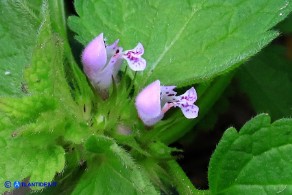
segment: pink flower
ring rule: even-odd
[[[91,83],[96,89],[103,90],[107,90],[112,83],[112,78],[116,79],[119,70],[123,61],[126,60],[130,68],[135,71],[143,71],[146,67],[146,60],[141,57],[143,55],[144,51],[143,45],[139,42],[134,49],[125,51],[123,53],[123,48],[118,46],[119,39],[117,40],[111,45],[106,45],[103,37],[103,33],[101,33],[88,44],[85,48],[82,54],[82,62],[84,70]]]
[[[176,96],[177,93],[173,90],[177,87],[173,86],[161,86],[159,80],[156,80],[141,91],[136,98],[136,102],[135,103],[138,114],[141,119],[146,126],[151,126],[155,124],[162,119],[164,115],[170,108],[175,107],[179,107],[186,118],[191,119],[197,117],[199,109],[194,103],[197,99],[197,93],[193,87],[188,90],[183,94],[179,96]]]

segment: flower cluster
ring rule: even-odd
[[[117,75],[124,59],[127,62],[129,67],[134,71],[143,71],[146,67],[146,60],[142,56],[144,53],[144,49],[142,44],[138,43],[135,49],[123,51],[123,48],[118,46],[119,39],[110,45],[107,45],[104,40],[102,32],[87,45],[82,54],[82,62],[84,71],[94,88],[99,91],[107,91],[111,85],[113,80],[117,80]],[[184,94],[177,96],[174,90],[177,86],[161,86],[160,81],[156,80],[141,91],[136,98],[135,105],[140,118],[146,126],[152,126],[162,119],[165,113],[172,107],[179,107],[186,118],[190,119],[198,116],[199,108],[194,103],[197,99],[197,93],[193,87],[186,91]]]
[[[112,83],[112,78],[117,80],[117,75],[120,68],[124,59],[127,61],[130,68],[135,71],[143,71],[146,66],[146,60],[141,57],[143,55],[144,51],[143,45],[140,42],[134,49],[130,50],[123,51],[123,48],[118,46],[119,40],[116,40],[113,44],[109,45],[106,44],[103,37],[103,33],[101,33],[87,45],[82,54],[82,62],[84,70],[92,85],[98,90],[107,90]]]

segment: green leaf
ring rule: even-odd
[[[145,58],[147,61],[147,69],[142,73],[137,75],[137,79],[140,84],[145,84],[157,79],[160,79],[163,84],[174,84],[181,86],[208,80],[228,71],[244,60],[253,55],[278,35],[275,31],[269,31],[273,26],[286,17],[292,8],[291,1],[281,0],[261,0],[257,1],[249,0],[220,1],[222,0],[204,1],[185,0],[179,1],[175,0],[163,1],[165,0],[133,1],[120,0],[114,3],[102,0],[98,1],[88,0],[75,0],[75,7],[79,17],[73,16],[69,18],[69,25],[77,34],[76,38],[85,45],[101,32],[104,32],[106,37],[109,38],[109,43],[119,38],[123,49],[131,49],[140,41],[145,47]]]
[[[0,138],[1,142],[0,168],[0,182],[3,183],[8,180],[11,181],[21,181],[26,178],[30,176],[30,181],[33,182],[41,181],[43,182],[48,181],[46,182],[52,181],[56,173],[62,171],[64,167],[65,163],[65,152],[62,147],[58,146],[52,146],[32,145],[29,140],[25,141],[22,139],[8,140],[6,141],[2,138]],[[2,193],[8,190],[1,184],[0,189],[1,194]],[[33,188],[33,190],[37,190],[40,188]]]
[[[285,57],[286,52],[285,48],[278,46],[270,46],[265,49],[260,54],[256,56],[250,61],[242,67],[238,73],[239,83],[242,91],[248,95],[253,106],[258,113],[263,112],[267,112],[271,115],[273,119],[284,117],[292,116],[292,90],[291,86],[292,80],[292,62]]]
[[[66,130],[75,130],[71,127],[78,129],[80,119],[82,120],[83,108],[79,110],[72,98],[68,84],[66,80],[63,68],[63,42],[58,36],[52,33],[49,14],[48,5],[44,2],[41,12],[41,24],[36,36],[30,53],[29,64],[24,70],[25,88],[25,94],[20,97],[0,97],[0,151],[1,155],[0,160],[0,178],[2,183],[7,180],[14,181],[20,181],[28,177],[33,182],[38,181],[47,182],[52,181],[57,173],[63,171],[65,164],[65,151],[59,144],[66,142],[65,146],[70,144],[78,142],[83,139],[81,136],[77,139],[73,132],[68,133]],[[8,190],[2,184],[0,192]],[[70,134],[69,138],[65,137],[64,134]],[[33,190],[38,190],[41,188],[33,188]]]
[[[42,99],[39,99],[39,103],[32,107],[33,111],[25,113],[23,109],[27,106],[36,102],[31,98],[23,99],[23,106],[19,100],[13,101],[13,99],[9,99],[11,105],[19,109],[13,109],[13,107],[4,107],[5,108],[11,108],[3,111],[3,107],[2,100],[9,100],[0,98],[0,119],[0,151],[1,155],[0,160],[0,182],[8,181],[21,181],[24,179],[29,177],[31,181],[52,181],[56,173],[62,171],[65,164],[65,152],[63,148],[54,144],[56,144],[56,140],[64,125],[64,119],[53,112],[41,112],[39,106],[46,110],[48,105],[42,103]],[[3,186],[0,187],[0,192],[4,192],[8,189]],[[33,188],[33,190],[38,190],[41,188]],[[10,104],[3,104],[6,106]]]
[[[270,124],[270,117],[264,113],[247,122],[238,133],[234,128],[230,128],[225,132],[214,153],[212,156],[209,166],[209,184],[212,194],[274,194],[279,193],[288,194],[292,194],[292,157],[291,153],[292,147],[292,119],[282,119]]]
[[[48,7],[45,3],[43,13],[42,11],[43,19],[38,33],[37,40],[31,58],[30,65],[25,69],[24,76],[28,87],[27,91],[33,95],[38,94],[54,96],[60,96],[63,100],[66,104],[71,103],[70,100],[71,99],[70,90],[66,80],[64,71],[63,62],[63,43],[62,39],[52,33]]]
[[[34,46],[37,34],[37,30],[41,20],[38,15],[34,10],[40,8],[41,1],[38,3],[29,3],[26,1],[16,1],[4,0],[0,2],[0,52],[0,96],[13,95],[19,95],[23,94],[22,88],[23,76],[23,71],[25,67],[29,65],[29,61],[31,57],[31,53]]]
[[[15,121],[14,124],[18,124],[19,125],[24,124],[28,122],[35,122],[43,112],[50,111],[55,107],[55,102],[43,96],[25,96],[22,98],[11,98],[4,97],[0,98],[0,112],[14,121]],[[2,130],[5,128],[1,129]]]
[[[158,194],[151,183],[147,177],[135,163],[127,153],[115,143],[112,139],[101,136],[97,137],[93,136],[89,138],[85,146],[87,150],[94,154],[91,160],[88,161],[88,170],[85,172],[73,193],[74,194]]]

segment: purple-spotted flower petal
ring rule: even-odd
[[[192,86],[192,88],[188,90],[182,95],[178,96],[174,96],[171,101],[166,104],[170,104],[174,107],[179,107],[182,111],[185,117],[189,119],[194,118],[196,118],[198,115],[199,108],[195,105],[194,104],[194,103],[197,99],[197,94],[194,88]]]
[[[101,33],[87,45],[82,54],[82,62],[84,71],[92,84],[96,89],[103,91],[108,89],[112,83],[112,78],[117,80],[117,75],[122,63],[124,59],[128,62],[130,68],[135,71],[141,71],[145,69],[146,65],[146,61],[141,56],[143,55],[144,51],[143,45],[140,43],[132,50],[128,50],[123,53],[123,48],[118,46],[119,39],[110,45],[106,45],[103,37],[103,33]]]
[[[130,68],[135,71],[141,71],[145,69],[146,67],[146,61],[145,59],[141,57],[144,53],[144,49],[142,44],[140,43],[138,43],[138,44],[134,49],[123,52],[123,58],[127,61]]]
[[[185,117],[189,119],[197,117],[199,109],[194,103],[197,99],[197,93],[193,87],[188,90],[183,94],[179,96],[176,96],[177,93],[174,90],[176,86],[160,86],[160,81],[158,80],[149,85],[140,92],[137,97],[135,105],[139,116],[145,125],[149,126],[153,125],[162,119],[164,115],[170,108],[175,107],[179,107],[182,111]]]

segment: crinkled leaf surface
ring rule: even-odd
[[[14,181],[20,181],[28,177],[32,181],[52,181],[56,173],[63,171],[65,164],[65,150],[58,144],[60,137],[67,133],[65,130],[73,130],[68,127],[71,122],[76,129],[79,125],[72,122],[77,120],[73,118],[78,116],[71,97],[69,88],[66,82],[63,69],[63,57],[62,42],[57,36],[52,34],[47,6],[44,2],[42,9],[40,20],[41,24],[37,31],[36,41],[32,46],[31,56],[29,60],[29,64],[24,71],[25,86],[22,90],[23,93],[21,97],[0,97],[0,139],[1,144],[0,151],[1,155],[0,160],[0,167],[1,183],[7,180]],[[2,193],[8,190],[1,184],[0,191]],[[74,116],[69,114],[74,111]],[[67,109],[71,111],[64,111]]]
[[[265,114],[261,114],[248,122],[243,126],[239,133],[233,128],[229,128],[224,134],[211,159],[209,166],[209,184],[212,194],[292,194],[292,157],[291,153],[292,149],[292,119],[282,119],[270,124],[270,117]]]
[[[14,1],[4,0],[0,2],[0,72],[0,96],[13,95],[19,95],[23,94],[21,89],[21,85],[23,81],[23,73],[25,66],[28,66],[32,51],[33,50],[37,34],[37,30],[40,23],[40,21],[36,14],[33,10],[40,9],[40,3],[28,3],[25,1]]]
[[[1,139],[1,147],[5,148],[5,152],[2,152],[0,159],[1,164],[0,165],[1,168],[0,173],[0,182],[3,183],[8,180],[12,182],[15,181],[20,181],[30,176],[30,181],[33,182],[39,181],[48,182],[52,180],[57,172],[61,172],[65,165],[65,152],[63,148],[59,146],[38,146],[32,145],[28,142],[24,142],[23,140],[7,142]],[[2,192],[9,190],[3,185],[1,185],[0,190]]]
[[[74,194],[143,194],[158,194],[150,182],[148,177],[142,172],[127,153],[121,148],[111,139],[101,136],[97,137],[93,136],[89,138],[85,146],[88,151],[95,153],[91,160],[88,161],[88,170],[85,172],[73,193]]]
[[[40,132],[37,134],[31,134],[23,136],[15,137],[13,132],[17,131],[21,132],[24,128],[30,131],[36,131],[44,129],[42,128],[47,128],[55,124],[51,122],[44,122],[36,124],[32,122],[26,125],[22,125],[23,122],[28,115],[32,115],[32,121],[38,109],[36,106],[36,112],[28,113],[22,120],[22,117],[21,102],[14,102],[14,105],[19,105],[20,109],[14,112],[10,110],[5,110],[3,113],[3,108],[8,108],[3,106],[4,99],[0,99],[0,146],[1,144],[0,151],[1,152],[0,159],[0,182],[3,183],[6,181],[20,181],[26,178],[30,177],[30,181],[51,181],[57,172],[61,172],[65,165],[65,152],[63,148],[55,145],[55,135],[52,135],[52,132]],[[0,192],[2,193],[9,190],[2,185],[0,187]],[[37,120],[43,120],[40,116]],[[33,99],[29,99],[28,103]],[[34,188],[32,189],[36,190],[39,188]]]
[[[275,24],[285,18],[292,8],[291,0],[245,0],[223,1],[219,0],[207,1],[181,0],[182,1],[172,0],[167,1],[163,0],[133,1],[120,0],[113,3],[105,0],[96,1],[90,0],[75,0],[75,7],[79,17],[73,16],[69,18],[69,25],[77,34],[77,38],[81,43],[86,44],[101,32],[104,32],[110,43],[119,37],[121,45],[125,49],[132,49],[139,41],[145,46],[145,58],[147,61],[147,69],[137,77],[139,83],[145,84],[157,79],[161,80],[163,84],[174,84],[178,86],[183,86],[191,83],[195,83],[212,78],[231,69],[238,63],[257,52],[264,46],[277,36],[277,32],[269,31]]]
[[[241,67],[237,75],[238,77],[241,90],[247,94],[253,106],[258,113],[263,112],[267,112],[271,115],[273,119],[292,116],[292,61],[287,59],[286,55],[285,57],[286,52],[285,48],[278,46],[270,46],[265,49],[258,55],[253,58],[246,64]]]

